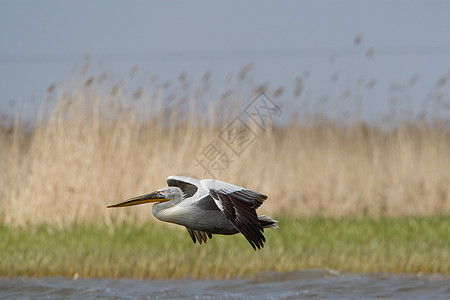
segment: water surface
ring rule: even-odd
[[[47,299],[51,298],[64,299],[199,299],[362,299],[386,298],[401,299],[450,299],[450,279],[440,275],[426,275],[354,274],[343,274],[330,270],[305,270],[286,273],[265,273],[257,276],[253,279],[213,280],[140,280],[96,278],[77,279],[61,278],[0,278],[0,299]]]

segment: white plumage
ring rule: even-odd
[[[226,182],[209,179],[200,180],[193,178],[181,176],[168,176],[167,181],[168,186],[152,193],[132,198],[126,201],[109,207],[123,207],[152,202],[156,202],[152,210],[153,215],[160,220],[181,225],[186,227],[194,243],[198,240],[200,244],[207,241],[207,237],[212,238],[212,234],[222,234],[226,235],[242,233],[254,249],[264,247],[264,228],[278,229],[277,221],[265,215],[258,216],[255,211],[267,198],[267,196]]]

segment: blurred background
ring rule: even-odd
[[[189,83],[198,84],[206,72],[210,72],[211,80],[209,99],[217,98],[226,80],[234,81],[242,68],[250,64],[248,79],[255,85],[266,84],[274,90],[281,86],[285,91],[279,102],[289,102],[300,80],[303,90],[299,102],[311,99],[313,105],[325,100],[333,102],[326,112],[335,118],[345,110],[355,109],[354,102],[361,101],[360,112],[363,119],[369,121],[377,120],[392,108],[392,101],[401,100],[410,108],[412,114],[422,113],[427,101],[439,91],[448,95],[449,87],[445,83],[450,71],[450,39],[448,34],[450,5],[447,1],[315,1],[261,1],[256,4],[238,1],[224,2],[194,1],[187,3],[180,1],[35,1],[2,1],[0,3],[0,106],[3,113],[11,114],[18,108],[30,119],[45,97],[48,87],[66,85],[79,71],[87,56],[91,65],[89,74],[107,73],[112,81],[127,81],[134,88],[148,88],[153,80],[162,84],[175,81],[184,72]],[[134,79],[128,78],[131,71]]]
[[[450,211],[450,140],[449,136],[450,96],[450,3],[446,1],[261,1],[257,2],[227,1],[3,1],[0,5],[0,58],[1,168],[0,217],[3,222],[15,223],[51,221],[60,224],[89,221],[146,220],[151,212],[131,209],[112,214],[103,207],[107,204],[164,186],[166,176],[179,174],[203,178],[213,176],[269,194],[267,211],[280,214],[311,215],[390,215],[431,214]],[[280,111],[263,129],[244,112],[261,91]],[[227,146],[223,133],[230,125],[250,129],[245,135],[252,141],[237,153]],[[198,162],[213,145],[223,159],[207,169]],[[278,190],[283,190],[284,196],[277,201]],[[238,116],[241,123],[233,123]]]

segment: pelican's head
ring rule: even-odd
[[[164,199],[168,199],[165,201],[170,201],[174,204],[176,204],[180,202],[184,199],[184,194],[182,190],[178,187],[165,187],[155,192],[164,197]]]
[[[176,204],[183,200],[184,196],[183,192],[180,188],[176,187],[166,187],[152,193],[139,196],[132,198],[118,204],[112,205],[107,206],[107,208],[132,206],[147,203],[158,203],[170,201],[171,203]]]

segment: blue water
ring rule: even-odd
[[[397,299],[450,299],[450,278],[439,275],[391,275],[343,274],[330,270],[306,270],[286,273],[266,273],[259,275],[252,279],[218,280],[143,280],[92,278],[79,279],[59,278],[0,278],[0,299],[154,299],[374,299],[378,298]]]

